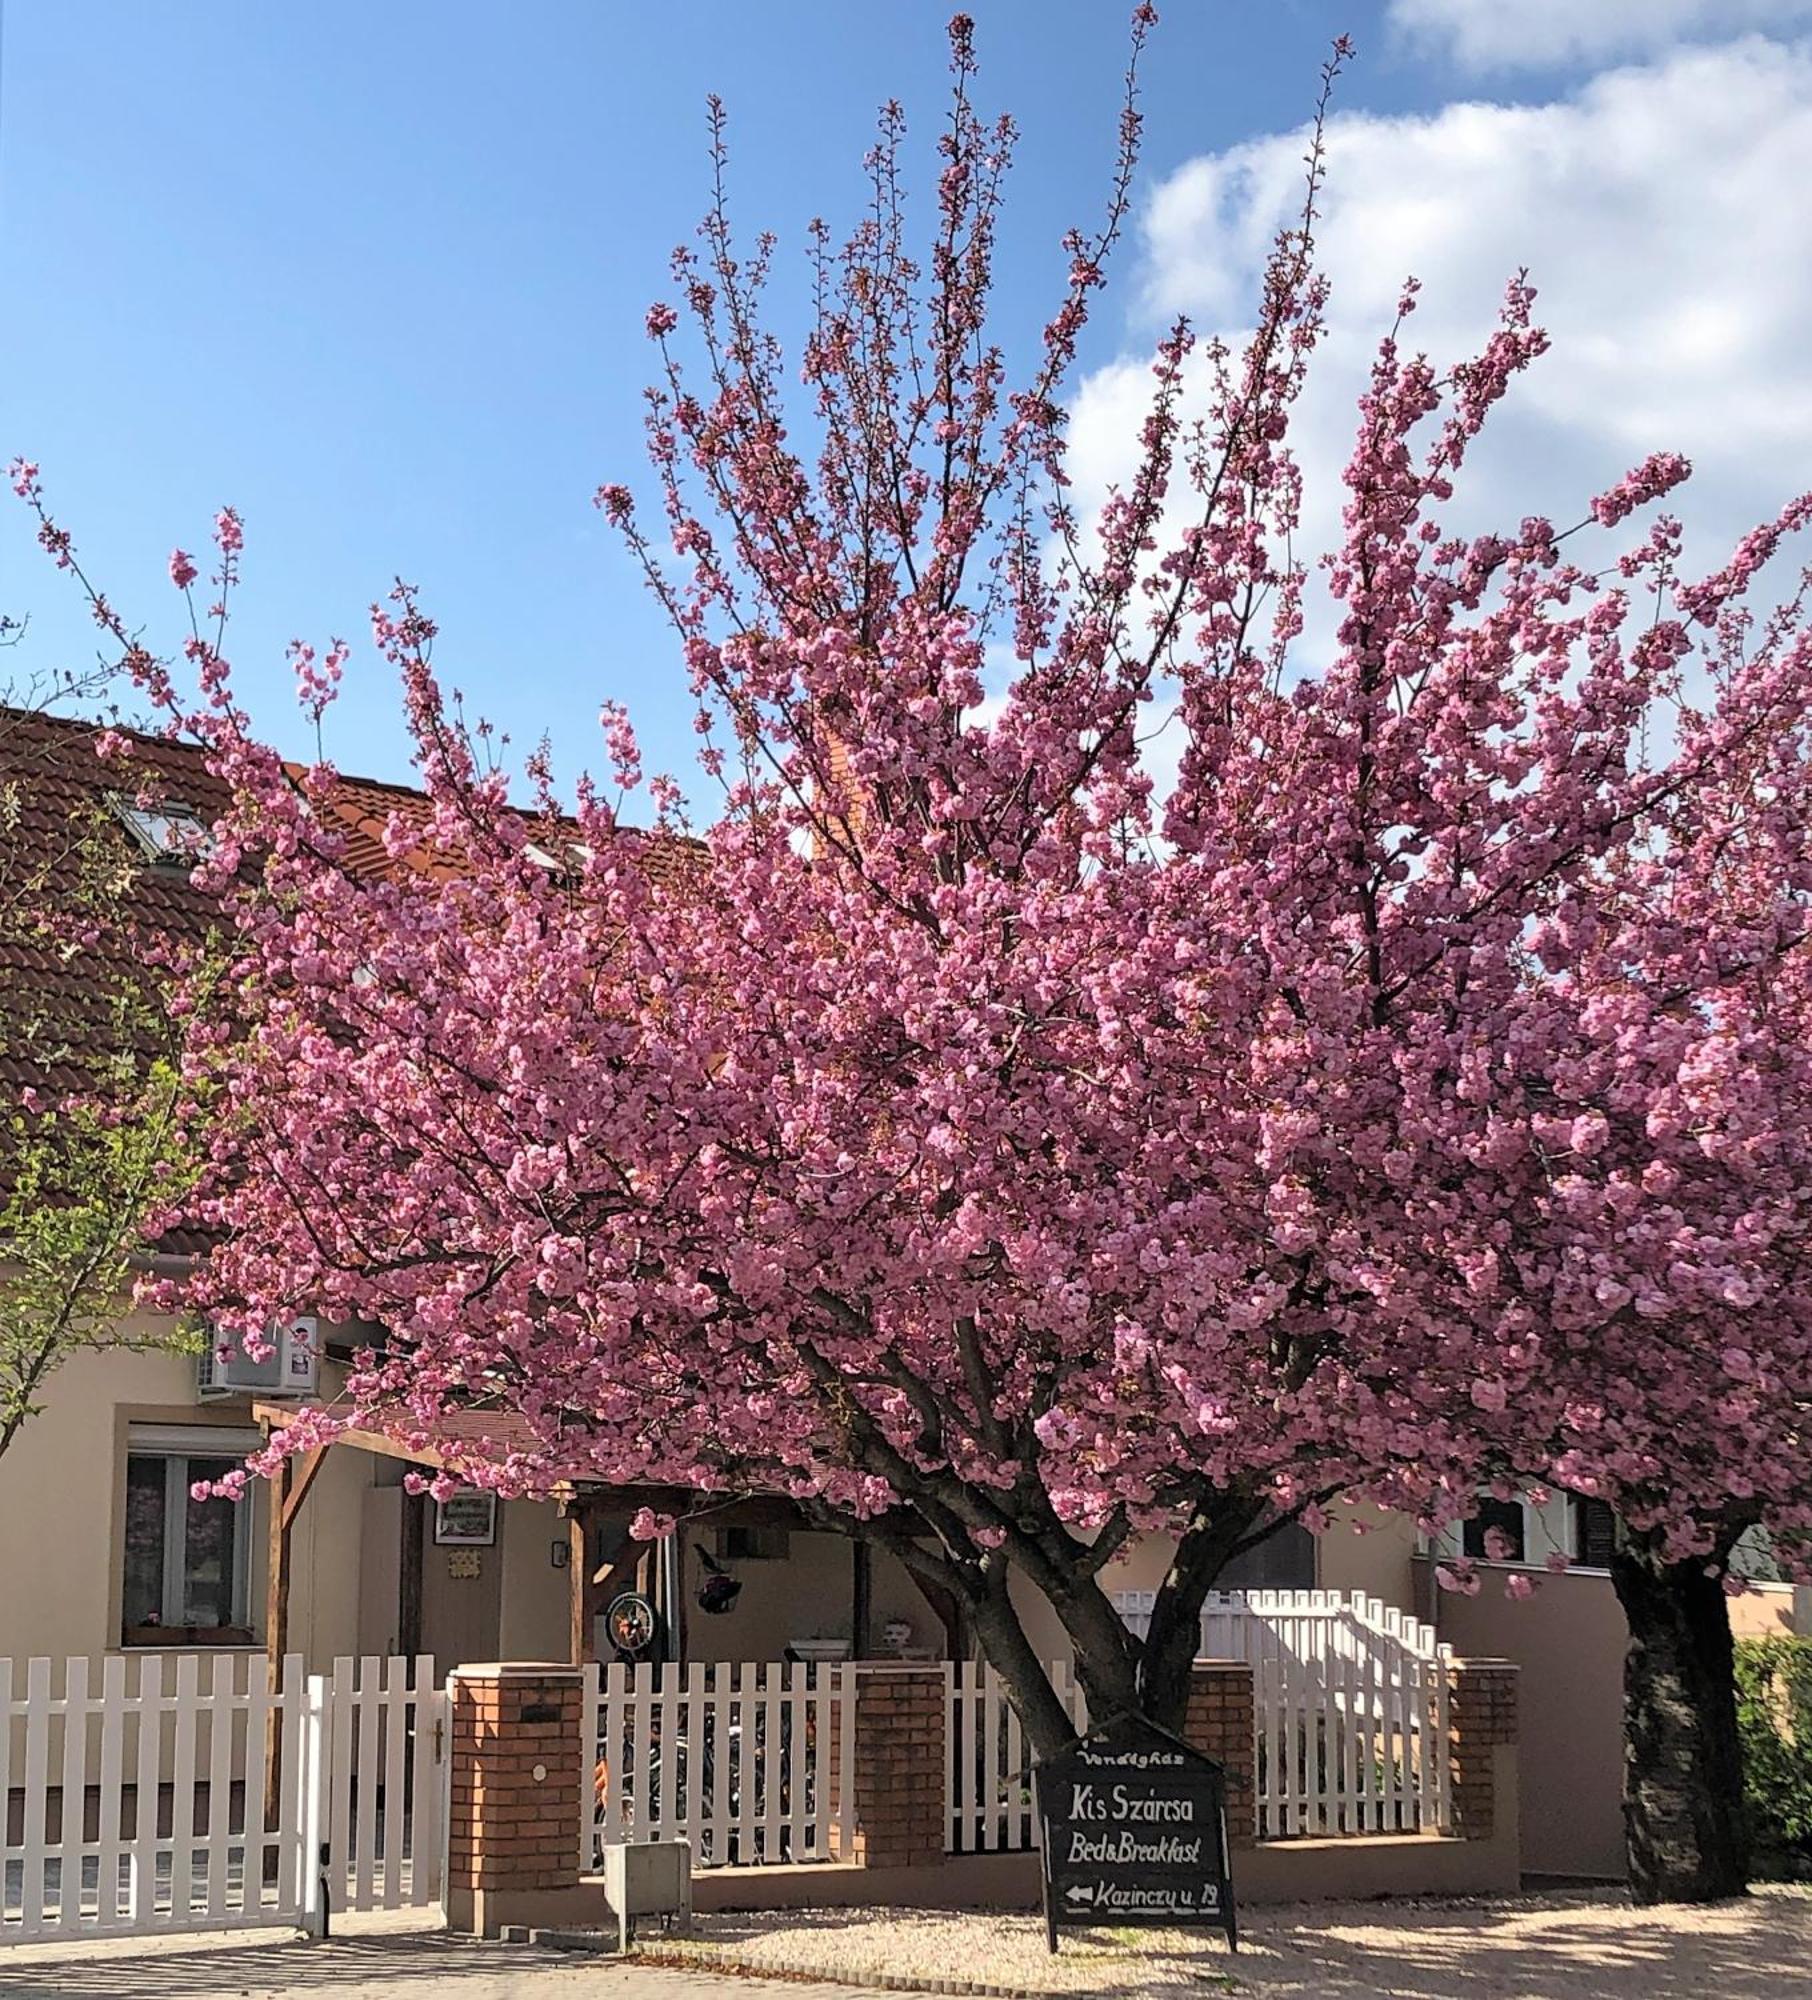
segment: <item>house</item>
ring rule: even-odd
[[[548,1501],[461,1494],[442,1504],[408,1488],[410,1472],[439,1470],[433,1455],[381,1434],[354,1432],[238,1502],[192,1498],[191,1485],[230,1469],[306,1400],[334,1400],[353,1350],[375,1330],[298,1318],[268,1361],[171,1349],[169,1326],[122,1300],[123,1345],[77,1354],[49,1382],[42,1409],[0,1458],[0,1657],[293,1652],[318,1668],[341,1656],[430,1654],[443,1668],[462,1660],[582,1658],[610,1654],[612,1604],[639,1598],[655,1611],[658,1643],[689,1663],[837,1656],[962,1657],[967,1641],[950,1607],[935,1604],[889,1553],[811,1530],[785,1500],[757,1496],[723,1507],[654,1549],[629,1541],[626,1524],[640,1505],[677,1512],[684,1495],[602,1488],[578,1479]],[[1459,1655],[1516,1660],[1523,1670],[1522,1810],[1525,1865],[1555,1875],[1614,1875],[1621,1866],[1619,1692],[1624,1627],[1606,1572],[1603,1510],[1563,1497],[1540,1503],[1486,1502],[1453,1551],[1477,1555],[1486,1586],[1472,1598],[1434,1590],[1431,1558],[1408,1521],[1354,1510],[1320,1538],[1289,1529],[1252,1554],[1225,1585],[1359,1594],[1433,1622]],[[86,814],[110,828],[131,868],[127,905],[135,921],[162,935],[201,936],[212,910],[189,880],[184,852],[225,804],[195,750],[129,735],[125,763],[98,756],[96,730],[82,723],[13,716],[0,732],[0,783],[10,775],[25,799],[14,833],[15,852],[54,868],[71,821]],[[347,780],[338,799],[354,865],[386,869],[385,820],[424,809],[419,793],[373,781]],[[83,966],[7,948],[0,978],[14,993],[54,990],[97,1035],[104,1024],[82,1010]],[[1809,1594],[1769,1584],[1734,1606],[1743,1629],[1812,1629]],[[1156,1587],[1168,1555],[1156,1538],[1131,1548],[1109,1579],[1129,1594]],[[1060,1627],[1027,1593],[1028,1627],[1044,1658],[1067,1651]],[[473,1450],[508,1450],[512,1418],[474,1410]],[[146,1255],[158,1271],[178,1272],[201,1244],[175,1237]],[[1497,1578],[1522,1567],[1540,1579],[1530,1603],[1508,1602]],[[0,1086],[16,1092],[37,1074],[0,1045]],[[1487,1529],[1507,1536],[1505,1561],[1484,1560]],[[1544,1558],[1558,1549],[1576,1562],[1565,1576],[1548,1575]]]

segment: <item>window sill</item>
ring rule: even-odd
[[[119,1651],[171,1650],[228,1650],[257,1648],[262,1644],[247,1628],[229,1627],[190,1627],[143,1626],[126,1628],[122,1633]]]
[[[1416,1552],[1415,1560],[1432,1564],[1449,1564],[1464,1561],[1475,1571],[1523,1572],[1537,1578],[1553,1576],[1579,1576],[1608,1578],[1611,1573],[1608,1566],[1588,1564],[1577,1560],[1570,1561],[1566,1570],[1550,1571],[1544,1562],[1524,1559],[1495,1559],[1483,1557],[1468,1558],[1455,1554],[1425,1550]]]

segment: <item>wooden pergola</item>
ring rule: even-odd
[[[677,1517],[709,1518],[711,1524],[802,1529],[809,1525],[794,1502],[780,1495],[743,1495],[714,1503],[696,1491],[674,1486],[616,1486],[579,1476],[558,1482],[551,1493],[565,1518],[569,1537],[569,1657],[575,1665],[595,1657],[596,1616],[631,1584],[650,1556],[650,1545],[629,1541],[626,1523],[641,1508]],[[437,1444],[407,1443],[380,1431],[357,1428],[340,1431],[330,1443],[283,1459],[271,1480],[265,1628],[266,1653],[274,1677],[288,1646],[292,1531],[330,1450],[348,1448],[398,1460],[422,1472],[458,1471],[478,1458],[497,1462],[534,1442],[528,1427],[514,1412],[474,1410],[451,1413],[442,1421]],[[404,1504],[399,1651],[406,1655],[420,1651],[422,1555],[425,1537],[424,1495],[406,1495]],[[858,1657],[867,1650],[868,1544],[852,1542],[852,1642]],[[293,1406],[255,1402],[252,1413],[268,1433],[284,1429],[297,1415]],[[674,1610],[677,1651],[684,1653],[684,1593]]]

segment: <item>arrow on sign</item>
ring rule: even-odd
[[[1095,1899],[1095,1887],[1091,1884],[1072,1883],[1065,1888],[1066,1900],[1074,1904],[1092,1904]]]

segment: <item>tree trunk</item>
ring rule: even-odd
[[[1750,1858],[1737,1721],[1732,1634],[1721,1580],[1705,1573],[1705,1559],[1668,1564],[1646,1543],[1634,1539],[1613,1552],[1612,1577],[1630,1628],[1624,1675],[1625,1819],[1630,1885],[1637,1903],[1706,1902],[1746,1892]]]
[[[1201,1615],[1206,1597],[1237,1547],[1248,1540],[1265,1511],[1264,1501],[1220,1493],[1212,1505],[1200,1511],[1181,1536],[1170,1567],[1156,1595],[1139,1670],[1141,1706],[1152,1721],[1175,1734],[1182,1734],[1200,1641]]]

